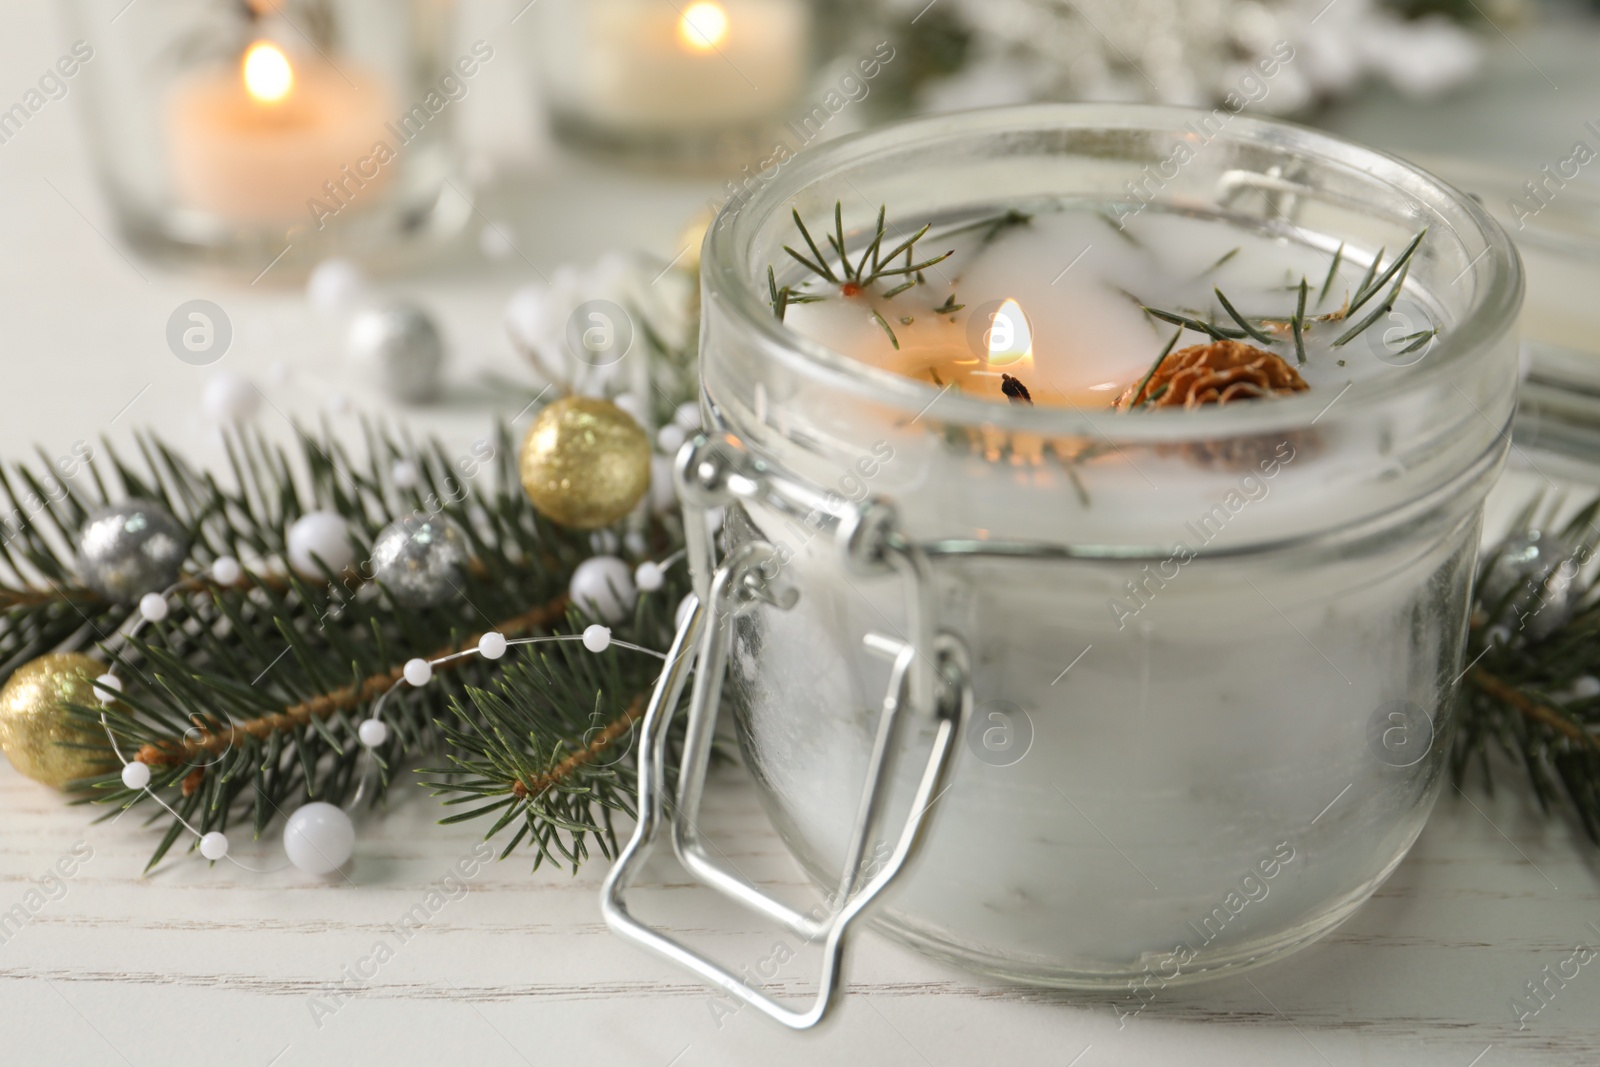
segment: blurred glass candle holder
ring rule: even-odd
[[[1520,262],[1506,234],[1474,201],[1410,164],[1306,129],[1218,112],[1112,105],[1026,108],[937,117],[835,142],[800,156],[751,198],[725,207],[703,249],[702,397],[710,434],[679,459],[691,536],[710,506],[729,503],[715,583],[709,557],[697,563],[703,658],[724,682],[697,680],[689,727],[719,683],[767,811],[788,847],[821,887],[847,885],[858,862],[896,878],[876,921],[890,935],[976,970],[1043,984],[1139,990],[1131,1011],[1161,987],[1272,960],[1326,933],[1373,893],[1415,840],[1443,783],[1484,499],[1503,464],[1516,391]],[[1163,346],[1242,336],[1218,289],[1305,388],[1193,407],[1115,404],[1150,375]],[[692,826],[701,764],[686,763],[673,824],[678,855],[709,883]],[[944,725],[966,708],[944,789],[925,791]],[[901,683],[934,665],[966,699],[932,703]],[[924,818],[922,855],[898,876],[889,857],[902,827]],[[733,885],[729,893],[817,941],[830,934]],[[689,958],[612,909],[612,925],[685,964]],[[1182,335],[1141,306],[1171,307],[1202,327]],[[870,804],[863,789],[885,765],[886,799]],[[854,915],[835,894],[813,916]],[[882,731],[900,705],[916,724]]]
[[[96,60],[84,65],[85,98],[82,111],[99,175],[125,239],[144,254],[258,272],[270,264],[286,278],[330,253],[371,254],[454,229],[467,207],[448,191],[451,86],[471,79],[446,53],[453,23],[449,0],[167,0],[128,6],[109,0],[73,0],[71,10],[80,34],[96,44]],[[462,60],[475,69],[485,57],[467,53]]]
[[[812,0],[696,0],[679,4],[648,0],[543,0],[538,7],[537,51],[542,93],[556,134],[568,144],[600,153],[650,163],[692,167],[740,161],[753,149],[770,148],[770,134],[811,85],[818,51]]]

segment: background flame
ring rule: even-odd
[[[250,96],[259,102],[273,104],[280,102],[288,96],[293,87],[294,77],[291,65],[282,51],[275,45],[266,41],[257,41],[248,48],[243,61],[242,74],[245,87]]]
[[[728,37],[729,19],[721,5],[706,0],[692,4],[686,9],[679,20],[678,33],[680,40],[687,49],[694,51],[710,51],[715,49]]]

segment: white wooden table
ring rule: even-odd
[[[791,1036],[748,1011],[732,1014],[704,988],[606,933],[596,905],[602,862],[574,877],[514,860],[477,869],[462,888],[442,881],[473,848],[478,827],[436,827],[437,807],[419,791],[398,792],[387,817],[360,821],[356,861],[347,876],[329,880],[178,860],[140,877],[156,832],[131,823],[102,824],[0,765],[0,914],[15,906],[63,856],[91,854],[56,893],[0,942],[0,1062],[169,1064],[478,1063],[678,1065],[725,1064],[1059,1064],[1281,1063],[1481,1065],[1594,1062],[1600,1055],[1600,960],[1587,966],[1520,1028],[1510,1000],[1582,944],[1600,944],[1600,855],[1563,822],[1538,819],[1517,793],[1447,795],[1412,853],[1372,902],[1326,940],[1275,967],[1193,990],[1164,992],[1135,1018],[1119,1019],[1114,998],[1034,991],[978,979],[866,933],[852,955],[850,994],[837,1018],[817,1034]],[[123,258],[86,171],[70,106],[52,105],[0,153],[0,458],[152,425],[204,462],[221,458],[196,400],[212,369],[187,367],[166,351],[162,331],[170,310],[194,296],[217,300],[235,322],[234,349],[220,366],[253,376],[271,400],[262,422],[315,415],[340,390],[367,411],[384,408],[341,364],[339,330],[309,313],[297,291],[172,275]],[[551,164],[488,199],[484,215],[511,222],[520,254],[543,269],[633,244],[672,256],[674,233],[710,191],[694,183],[648,182],[570,164]],[[489,266],[470,251],[390,287],[420,297],[438,312],[457,354],[456,382],[512,360],[498,326],[504,296],[533,272],[520,258]],[[735,965],[767,957],[776,936],[662,867],[641,892],[641,908]],[[801,880],[736,769],[717,777],[705,826],[741,870],[764,882],[799,889]],[[12,10],[0,46],[0,96],[21,91],[69,42],[46,10]],[[419,419],[451,441],[469,442],[487,427],[492,408],[464,387]],[[282,855],[273,841],[235,846],[244,861],[278,868]],[[468,11],[493,34],[507,17],[499,0],[481,0]],[[1339,119],[1374,139],[1396,129],[1359,110]],[[785,989],[805,991],[807,956],[784,968]],[[392,926],[420,904],[427,917],[414,932]],[[482,131],[502,112],[485,107],[474,122]],[[1543,160],[1524,129],[1531,171]]]

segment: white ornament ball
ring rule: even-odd
[[[389,730],[386,723],[379,719],[366,719],[358,727],[358,736],[361,743],[368,748],[376,748],[381,746],[388,740]]]
[[[122,691],[122,684],[119,678],[112,674],[108,673],[96,678],[95,683],[96,695],[102,704],[109,704],[114,702],[120,695]]]
[[[657,431],[656,442],[659,449],[667,455],[675,456],[687,438],[685,430],[674,422],[664,425]]]
[[[139,604],[139,612],[143,619],[153,623],[162,621],[168,616],[169,606],[165,597],[161,593],[151,592],[141,597]]]
[[[369,286],[365,273],[354,261],[339,256],[322,261],[310,273],[307,284],[307,296],[314,309],[320,313],[332,315],[351,312],[366,298]]]
[[[1571,692],[1574,697],[1580,699],[1588,699],[1600,695],[1600,680],[1591,675],[1584,675],[1576,679],[1572,685]]]
[[[673,421],[686,431],[694,432],[700,430],[702,426],[701,412],[698,404],[691,401],[679,405],[674,412]]]
[[[227,855],[229,848],[229,841],[224,833],[213,831],[203,835],[199,844],[199,850],[205,859],[213,861],[219,860]]]
[[[220,371],[206,383],[201,396],[201,405],[204,416],[213,422],[226,424],[248,421],[259,412],[261,405],[261,394],[255,385],[245,376],[229,371]]]
[[[444,352],[443,342],[438,329],[426,311],[411,302],[396,301],[362,310],[351,323],[347,345],[352,360],[374,379],[388,395],[403,402],[418,403],[436,400],[440,391]]]
[[[414,687],[421,687],[427,685],[431,680],[433,673],[432,665],[427,660],[420,658],[414,658],[407,661],[403,668],[403,674],[406,681]]]
[[[489,632],[482,635],[478,643],[478,648],[480,655],[489,660],[497,660],[504,656],[507,650],[508,643],[506,638],[503,634],[496,632]]]
[[[645,592],[652,592],[660,590],[664,583],[664,575],[660,566],[654,562],[647,561],[639,565],[635,571],[635,580],[638,590]]]
[[[337,870],[349,860],[354,850],[355,832],[349,816],[337,806],[323,802],[311,802],[300,807],[287,819],[283,834],[284,849],[291,864],[306,873],[325,874]]]
[[[296,572],[308,577],[321,577],[324,568],[317,563],[318,557],[330,572],[337,574],[355,562],[356,553],[350,542],[350,526],[340,515],[326,511],[313,511],[302,516],[289,527],[287,534],[287,551],[289,564]]]
[[[134,790],[141,790],[147,787],[151,779],[151,771],[147,765],[138,761],[133,761],[124,765],[121,774],[121,779],[125,787]]]
[[[599,624],[591,624],[583,631],[582,642],[589,651],[597,653],[605,651],[611,644],[611,629]]]
[[[228,556],[223,556],[214,561],[210,569],[212,580],[220,585],[231,586],[238,583],[243,578],[243,570],[241,565],[235,558]]]
[[[632,574],[626,563],[613,556],[596,556],[583,562],[574,570],[569,588],[569,595],[574,604],[603,621],[614,624],[622,622],[632,613],[637,597]]]

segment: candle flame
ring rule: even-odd
[[[266,104],[277,104],[284,100],[293,88],[294,78],[293,70],[285,54],[275,45],[266,41],[257,41],[248,48],[243,61],[242,74],[245,87],[250,96],[257,101]]]
[[[989,329],[985,333],[988,365],[994,368],[1002,368],[1011,373],[1031,370],[1033,365],[1033,347],[1031,341],[1031,327],[1025,314],[1017,301],[1007,298],[993,315]]]
[[[715,50],[727,37],[729,26],[728,16],[720,4],[703,0],[690,5],[681,16],[678,26],[678,35],[682,44],[691,51],[706,52]]]

